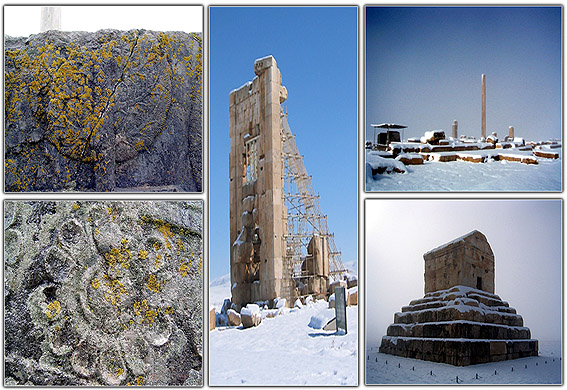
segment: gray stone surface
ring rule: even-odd
[[[95,33],[50,31],[25,38],[5,38],[5,191],[177,191],[200,192],[202,188],[202,36],[198,33],[102,30]]]
[[[4,201],[4,310],[5,384],[58,386],[87,385],[123,386],[129,384],[159,386],[177,385],[190,386],[202,385],[203,301],[202,235],[203,219],[202,202],[157,201]]]

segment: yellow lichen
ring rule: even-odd
[[[98,289],[100,286],[98,278],[95,277],[92,281],[91,283],[93,288],[96,289]]]
[[[129,293],[128,292],[124,285],[117,279],[113,279],[108,276],[105,273],[104,277],[105,281],[104,282],[106,289],[104,292],[104,297],[106,301],[111,303],[113,306],[117,306],[121,301],[121,296]]]
[[[59,301],[56,300],[51,302],[47,305],[45,315],[50,319],[54,318],[57,314],[58,315],[61,310],[61,306]]]
[[[104,256],[107,261],[108,265],[112,267],[118,265],[125,269],[129,267],[129,262],[132,256],[130,250],[127,248],[128,240],[123,238],[121,248],[113,248],[108,252],[105,253]]]
[[[181,264],[178,270],[179,274],[184,277],[187,276],[189,269],[189,268],[185,262]]]
[[[138,253],[138,258],[142,260],[143,260],[147,259],[148,253],[149,252],[142,249],[140,249]]]
[[[160,292],[160,284],[157,280],[156,276],[153,274],[152,273],[149,277],[146,285],[149,290],[153,292],[158,293]]]

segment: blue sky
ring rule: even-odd
[[[320,194],[321,210],[328,215],[329,229],[335,233],[335,242],[342,255],[343,262],[357,260],[357,153],[358,121],[357,117],[358,75],[358,9],[354,7],[210,7],[209,12],[210,45],[209,91],[210,215],[210,280],[228,273],[230,261],[229,214],[229,186],[228,159],[230,147],[228,99],[230,91],[254,78],[253,64],[255,59],[269,55],[273,55],[282,74],[283,84],[288,89],[288,98],[283,107],[288,111],[288,122],[296,137],[298,148],[304,159],[307,172],[311,175],[315,192]]]
[[[486,74],[487,96],[487,132],[496,131],[500,137],[508,134],[508,126],[514,126],[516,135],[527,140],[541,140],[561,137],[561,87],[561,6],[549,7],[366,7],[366,139],[372,138],[371,123],[395,122],[407,125],[405,136],[422,136],[425,130],[442,129],[450,135],[452,120],[459,121],[459,133],[480,137],[481,115],[481,74]]]
[[[495,255],[495,293],[517,310],[524,320],[524,326],[530,327],[532,338],[549,341],[560,341],[562,332],[562,200],[365,200],[366,303],[366,322],[367,346],[377,346],[394,318],[394,314],[411,301],[424,296],[424,253],[476,229],[485,235]]]

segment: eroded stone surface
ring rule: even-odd
[[[149,385],[158,386],[179,385],[202,386],[202,301],[203,297],[202,254],[202,228],[203,218],[201,202],[52,201],[6,201],[4,205],[5,263],[5,384],[58,386],[65,385]]]
[[[147,191],[202,191],[202,36],[195,33],[171,32],[102,30],[94,33],[50,31],[25,38],[5,37],[5,190],[10,191],[113,191],[124,190]]]

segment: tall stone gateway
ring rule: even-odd
[[[388,327],[387,335],[382,338],[380,352],[401,356],[461,366],[507,360],[538,355],[538,341],[531,338],[530,330],[523,326],[523,318],[494,292],[494,256],[486,237],[480,232],[476,230],[468,234],[424,254],[425,264],[425,294],[423,298],[412,301],[394,316],[394,323]]]
[[[291,279],[284,280],[282,272],[285,249],[281,242],[286,230],[285,218],[286,210],[283,203],[283,172],[280,107],[287,97],[287,92],[282,83],[282,78],[274,58],[270,56],[254,62],[254,71],[257,77],[231,93],[229,97],[230,123],[229,127],[231,143],[230,158],[230,220],[232,301],[239,305],[246,303],[290,295]]]
[[[287,90],[282,84],[282,76],[273,57],[269,56],[255,61],[254,66],[256,78],[231,92],[229,98],[230,122],[229,128],[231,144],[229,159],[230,175],[230,225],[232,302],[238,306],[257,301],[271,301],[277,297],[286,298],[289,304],[293,298],[304,293],[315,294],[327,294],[329,274],[342,271],[342,264],[327,228],[325,216],[320,215],[318,199],[315,195],[281,105],[287,98]],[[310,221],[311,231],[295,231],[297,218],[294,212],[289,213],[286,204],[291,204],[290,209],[304,211],[298,218]],[[286,186],[292,181],[298,190],[296,194],[288,196]],[[329,257],[333,258],[329,269]],[[302,255],[299,246],[304,248]]]

